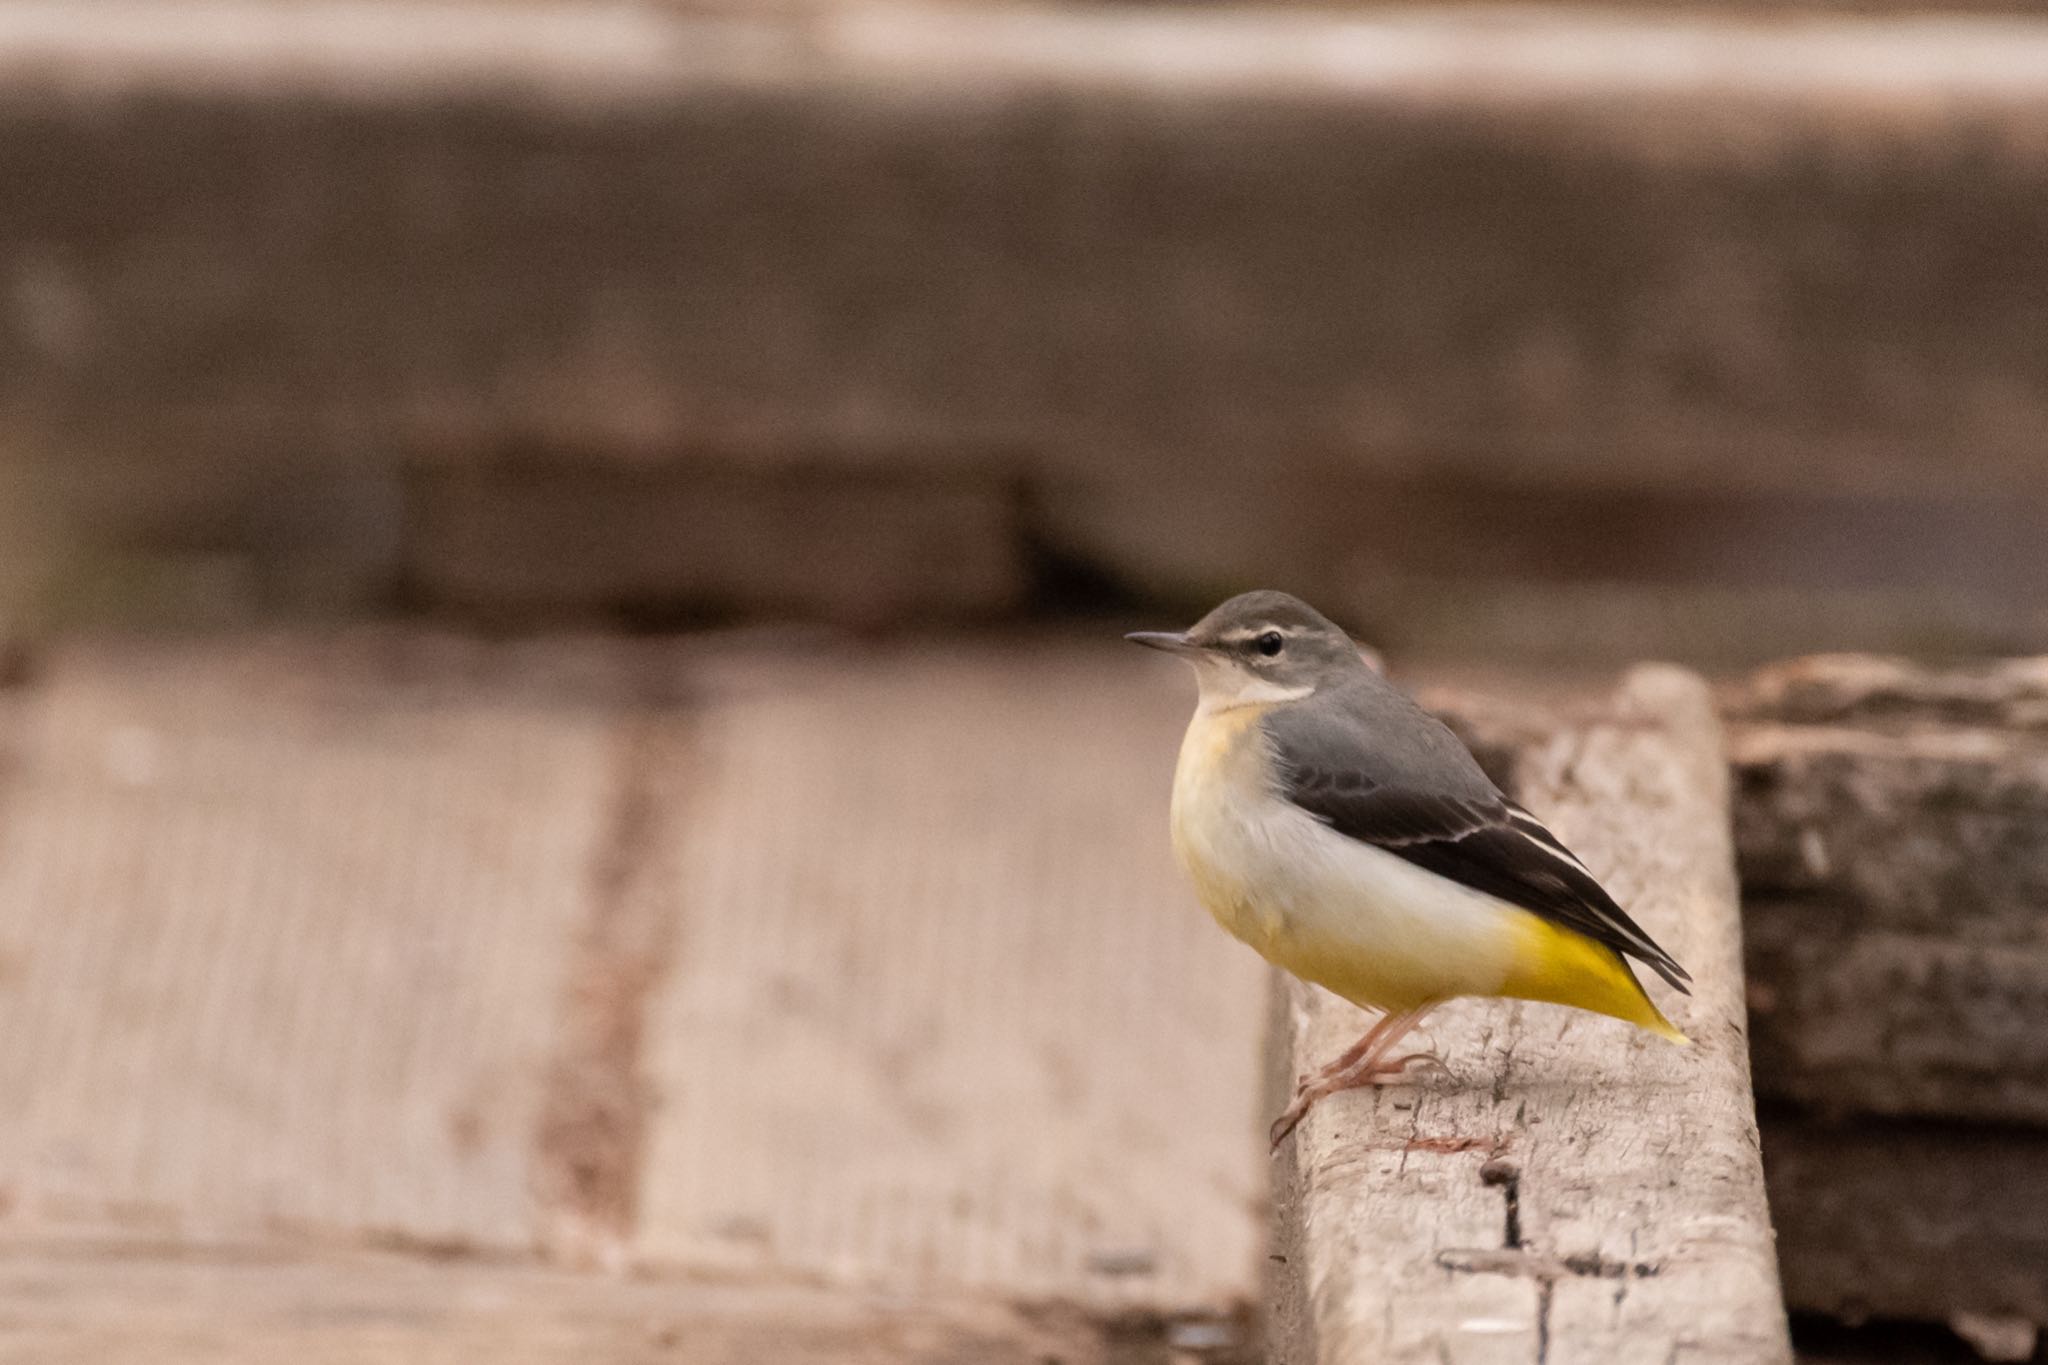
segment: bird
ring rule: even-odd
[[[1400,1078],[1419,1063],[1443,1064],[1429,1052],[1392,1054],[1434,1008],[1456,997],[1500,997],[1556,1003],[1621,1019],[1677,1044],[1688,1042],[1652,1000],[1628,961],[1639,962],[1687,995],[1690,975],[1637,924],[1555,834],[1497,787],[1457,736],[1371,665],[1349,634],[1306,603],[1281,591],[1260,590],[1232,596],[1184,632],[1138,631],[1124,637],[1192,664],[1200,695],[1179,752],[1169,805],[1172,845],[1202,904],[1221,927],[1282,969],[1381,1016],[1351,1048],[1301,1081],[1268,1135],[1275,1151],[1319,1100],[1341,1091]]]

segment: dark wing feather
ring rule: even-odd
[[[1452,796],[1379,783],[1359,772],[1321,768],[1283,754],[1287,799],[1346,836],[1371,845],[1470,888],[1525,909],[1640,960],[1683,993],[1690,976],[1648,936],[1551,832],[1529,813],[1495,793],[1468,790]]]

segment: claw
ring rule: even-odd
[[[1274,1151],[1295,1129],[1317,1101],[1331,1094],[1403,1078],[1411,1065],[1423,1064],[1448,1077],[1452,1074],[1440,1057],[1431,1052],[1416,1052],[1338,1077],[1319,1076],[1314,1082],[1305,1081],[1299,1085],[1291,1102],[1269,1129],[1270,1146]]]
[[[1402,1075],[1409,1065],[1420,1062],[1433,1064],[1449,1076],[1449,1070],[1433,1052],[1412,1053],[1391,1062],[1379,1060],[1384,1052],[1419,1023],[1430,1007],[1384,1016],[1370,1031],[1340,1057],[1312,1075],[1299,1078],[1292,1101],[1268,1129],[1271,1146],[1275,1152],[1316,1102],[1327,1095]]]
[[[1390,1073],[1405,1073],[1406,1069],[1412,1064],[1421,1064],[1425,1070],[1432,1070],[1438,1075],[1447,1079],[1455,1079],[1455,1075],[1439,1055],[1432,1052],[1419,1052],[1409,1054],[1385,1064],[1385,1070]]]

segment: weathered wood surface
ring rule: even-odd
[[[2048,660],[2017,660],[1971,668],[1931,669],[1886,659],[1823,656],[1768,669],[1728,696],[1737,854],[1744,889],[1758,1086],[1772,1096],[1833,1109],[2048,1124],[2048,869]]]
[[[1274,1356],[1288,1365],[1424,1362],[1786,1361],[1790,1359],[1749,1090],[1736,893],[1727,832],[1727,776],[1719,731],[1704,683],[1673,668],[1636,670],[1611,702],[1520,750],[1512,784],[1697,978],[1695,995],[1664,1002],[1696,1046],[1680,1050],[1619,1023],[1552,1007],[1491,1002],[1457,1002],[1426,1031],[1456,1078],[1342,1094],[1314,1110],[1280,1160],[1280,1307]],[[1329,1057],[1362,1027],[1365,1016],[1327,995],[1292,984],[1276,1037],[1277,1082]]]
[[[2048,951],[1861,928],[1854,915],[1801,899],[1760,897],[1746,901],[1755,1061],[1761,1094],[1837,1113],[1866,1112],[2048,1125]]]
[[[661,1102],[650,1127],[635,1254],[649,1263],[841,1278],[900,1286],[936,1282],[1100,1307],[1215,1312],[1255,1293],[1268,1185],[1258,1100],[1266,990],[1262,965],[1197,910],[1170,856],[1164,815],[1173,757],[1191,700],[1185,679],[1103,647],[1040,642],[1024,647],[935,646],[865,653],[808,666],[760,656],[706,669],[689,811],[673,828],[685,920],[676,964],[649,1001],[649,1079]]]
[[[0,1178],[14,1222],[138,1226],[196,1239],[281,1227],[336,1230],[499,1253],[527,1250],[539,1235],[532,1193],[543,1172],[535,1147],[564,959],[584,914],[587,865],[601,839],[614,753],[605,709],[555,702],[520,681],[517,656],[415,639],[393,648],[359,639],[355,648],[248,641],[202,647],[138,644],[57,650],[38,661],[33,685],[16,692],[0,787]]]
[[[1723,699],[1726,709],[1736,718],[1800,725],[1851,725],[1894,730],[1941,723],[2048,734],[2048,658],[2023,657],[1963,665],[1930,666],[1899,658],[1863,655],[1818,655],[1761,669]]]
[[[1264,971],[1193,908],[1168,852],[1163,807],[1187,700],[1112,639],[850,648],[786,637],[661,645],[569,639],[503,646],[376,631],[240,641],[87,643],[46,651],[0,702],[0,1231],[21,1244],[0,1287],[0,1359],[63,1360],[54,1342],[112,1340],[36,1296],[38,1245],[78,1234],[151,1244],[169,1265],[133,1273],[145,1299],[186,1259],[248,1244],[412,1248],[446,1263],[541,1261],[582,1268],[601,1299],[616,1268],[680,1281],[706,1275],[894,1294],[906,1319],[978,1303],[1050,1305],[1098,1324],[1181,1322],[1227,1346],[1258,1286],[1268,1166],[1258,1138]],[[246,1359],[635,1359],[630,1338],[520,1317],[521,1278],[465,1277],[538,1334],[526,1355],[483,1349],[515,1334],[478,1318],[420,1320],[422,1295],[384,1297],[398,1270],[284,1316],[260,1284],[243,1311],[230,1274],[208,1290],[220,1321],[139,1307],[106,1330],[180,1321],[204,1343],[248,1339]],[[981,1359],[968,1338],[940,1336],[936,1359]],[[52,1242],[49,1284],[77,1283]]]
[[[1778,1226],[1785,1293],[1791,1307],[1857,1320],[1868,1318],[1947,1321],[1962,1313],[2048,1326],[2048,1134],[2018,1129],[1862,1117],[1834,1123],[1767,1111],[1762,1128],[1768,1192]]]
[[[1062,1309],[1024,1310],[983,1298],[932,1303],[793,1284],[667,1281],[577,1274],[545,1266],[262,1243],[181,1249],[157,1241],[0,1241],[0,1365],[550,1365],[1046,1365],[1153,1365],[1170,1359],[1177,1327],[1163,1319],[1105,1324]]]

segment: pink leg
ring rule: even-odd
[[[1304,1077],[1298,1080],[1297,1089],[1334,1077],[1354,1066],[1377,1047],[1390,1028],[1395,1027],[1403,1016],[1396,1011],[1382,1015],[1362,1036],[1341,1055],[1315,1072],[1312,1077]]]
[[[1430,1053],[1411,1054],[1389,1061],[1386,1054],[1422,1021],[1434,1006],[1427,1005],[1411,1011],[1386,1014],[1369,1032],[1335,1061],[1300,1083],[1289,1106],[1272,1125],[1269,1139],[1276,1150],[1317,1101],[1329,1095],[1400,1075],[1416,1061],[1437,1061]]]

